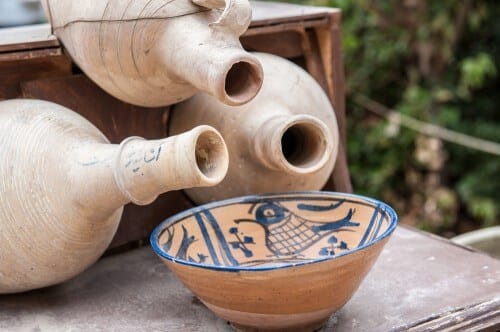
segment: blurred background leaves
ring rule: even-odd
[[[478,228],[500,224],[500,157],[442,141],[436,138],[426,136],[400,126],[397,119],[385,119],[368,112],[357,100],[356,95],[366,96],[402,114],[456,131],[500,143],[500,82],[499,78],[500,56],[500,2],[493,0],[444,0],[440,1],[420,0],[293,0],[289,2],[342,8],[343,14],[343,44],[347,83],[348,153],[353,183],[356,192],[384,199],[396,207],[403,222],[446,236],[451,236]]]

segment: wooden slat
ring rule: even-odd
[[[166,133],[166,125],[168,108],[144,108],[125,103],[107,94],[84,75],[74,75],[64,77],[27,81],[22,84],[23,95],[26,97],[42,99],[60,104],[71,109],[85,117],[104,133],[112,143],[119,143],[128,136],[134,135],[143,137],[148,139],[165,137]]]
[[[346,149],[347,145],[345,98],[345,82],[344,65],[342,47],[341,22],[341,16],[339,12],[334,12],[329,15],[330,19],[330,24],[325,27],[319,27],[314,30],[316,36],[318,48],[318,52],[322,60],[323,70],[326,76],[326,80],[328,87],[328,93],[336,114],[339,130],[339,151],[334,170],[332,174],[330,185],[338,191],[347,192],[352,192],[353,190],[348,164]]]
[[[60,49],[52,49],[46,49],[33,51],[4,53],[0,53],[0,100],[5,99],[18,98],[21,94],[21,89],[20,85],[22,81],[32,80],[49,77],[70,75],[72,66],[71,61],[62,53]]]
[[[335,8],[323,7],[317,7],[297,5],[285,3],[255,1],[251,1],[252,7],[252,20],[251,27],[289,22],[304,21],[323,17],[327,14],[337,13],[340,14],[340,10]]]
[[[340,14],[340,10],[333,8],[304,6],[282,3],[277,3],[256,1],[252,1],[252,22],[248,33],[252,34],[252,28],[255,28],[279,24],[285,24],[301,22],[302,26],[308,27],[323,24],[325,16],[333,14]],[[0,53],[36,49],[56,47],[60,47],[60,43],[51,33],[51,28],[49,24],[40,24],[21,27],[0,29]]]
[[[344,145],[346,144],[345,117],[345,82],[344,65],[342,48],[341,17],[337,12],[330,15],[331,23],[326,27],[318,27],[315,31],[318,40],[319,52],[323,62],[325,71],[327,75],[327,80],[331,90],[331,97],[340,121],[339,125],[341,130],[341,135]]]
[[[303,56],[303,52],[300,32],[293,30],[289,31],[280,31],[269,33],[242,36],[241,42],[244,48],[249,51],[253,51],[269,53],[287,58],[295,58]]]
[[[244,34],[244,36],[260,35],[265,34],[285,31],[290,30],[295,30],[307,28],[313,28],[322,26],[326,27],[329,23],[329,19],[327,17],[318,18],[309,20],[301,20],[289,22],[285,22],[273,24],[262,25],[258,26],[251,26]]]
[[[304,56],[306,64],[306,69],[309,73],[319,84],[328,95],[330,95],[329,87],[327,81],[327,75],[325,72],[325,68],[321,57],[320,50],[317,39],[315,37],[314,30],[310,29],[302,30],[302,47],[304,52]]]
[[[332,317],[322,331],[353,331],[360,332],[399,331],[456,331],[473,330],[498,331],[499,326],[498,315],[500,303],[500,261],[484,254],[468,250],[450,243],[407,228],[398,227],[374,266],[350,301]],[[230,326],[213,314],[195,298],[154,254],[149,247],[105,258],[78,277],[64,284],[46,289],[16,295],[0,296],[0,330],[11,331],[87,331],[91,330],[120,331],[177,331],[232,332]]]
[[[0,29],[0,52],[11,52],[23,50],[57,47],[60,46],[58,40],[51,33],[51,28],[49,24],[39,24],[37,25],[32,25],[20,27]]]
[[[472,304],[464,307],[454,308],[448,311],[442,312],[413,323],[403,325],[393,329],[393,332],[406,331],[413,332],[424,331],[429,332],[462,331],[466,330],[485,331],[489,331],[494,332],[499,330],[494,327],[500,327],[500,297],[490,300],[482,302]],[[467,318],[463,319],[465,315]]]
[[[41,49],[26,50],[20,51],[8,52],[0,53],[0,62],[24,60],[40,59],[63,55],[63,52],[61,48],[43,48]]]

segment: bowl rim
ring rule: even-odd
[[[357,194],[327,191],[296,191],[294,192],[283,192],[249,195],[236,197],[209,203],[190,208],[171,216],[156,226],[150,236],[150,244],[155,253],[160,257],[175,263],[212,270],[234,272],[247,271],[245,272],[275,270],[319,263],[326,261],[331,261],[356,252],[361,251],[371,246],[391,235],[395,229],[398,223],[398,216],[394,209],[386,203],[373,198]],[[388,215],[390,223],[386,231],[377,238],[371,241],[367,242],[356,248],[347,250],[333,256],[321,257],[301,262],[288,263],[274,267],[272,266],[263,266],[259,267],[253,266],[222,266],[198,263],[176,258],[164,251],[159,245],[158,240],[165,228],[194,214],[209,209],[240,203],[245,203],[249,201],[268,197],[281,196],[290,196],[307,195],[314,196],[312,195],[343,197],[358,199],[372,204],[380,209]]]

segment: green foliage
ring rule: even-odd
[[[385,199],[395,206],[404,221],[435,232],[458,233],[462,231],[462,225],[473,220],[478,227],[499,224],[500,210],[500,157],[491,155],[434,139],[430,139],[408,129],[400,127],[398,121],[387,121],[367,112],[363,106],[354,101],[356,94],[364,95],[406,115],[491,141],[500,142],[500,79],[498,73],[500,65],[500,3],[496,0],[443,0],[439,1],[423,0],[404,1],[396,0],[295,0],[303,4],[339,7],[343,12],[343,47],[347,80],[348,142],[348,156],[354,185],[357,192]]]
[[[469,98],[471,90],[474,89],[481,88],[489,77],[494,77],[496,74],[496,68],[493,60],[490,54],[484,53],[480,53],[473,57],[467,57],[460,62],[460,74],[461,74],[458,91],[462,98]]]

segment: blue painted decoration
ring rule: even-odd
[[[299,254],[326,236],[334,232],[348,231],[351,227],[358,227],[359,223],[351,221],[355,213],[354,209],[349,209],[347,215],[340,219],[327,222],[319,222],[304,218],[296,213],[291,211],[277,201],[268,201],[257,206],[254,219],[249,218],[243,219],[236,219],[235,223],[252,222],[258,224],[265,229],[266,243],[267,248],[277,257],[295,255]],[[343,203],[343,201],[326,207],[322,206],[307,204],[298,204],[298,210],[317,211],[321,212],[333,210],[339,208]]]
[[[238,233],[238,228],[236,227],[231,227],[228,232],[232,234],[236,237],[236,241],[234,241],[230,242],[231,245],[233,249],[237,249],[242,251],[244,253],[245,257],[252,257],[253,253],[248,247],[249,244],[255,244],[253,237],[249,236],[243,236],[243,239]]]
[[[163,257],[188,264],[232,270],[246,269],[275,268],[292,264],[298,265],[323,259],[329,259],[368,246],[391,233],[397,222],[397,218],[391,208],[384,203],[354,195],[314,192],[310,196],[306,193],[251,196],[209,204],[188,210],[173,222],[169,223],[153,233],[156,240],[162,234],[161,248],[160,252]],[[217,211],[236,203],[238,213],[222,214]],[[161,152],[158,148],[156,156]]]
[[[335,250],[338,249],[343,250],[347,250],[349,249],[347,243],[341,240],[339,244],[338,238],[333,235],[327,240],[329,245],[321,248],[318,254],[321,256],[333,256],[336,254]]]

